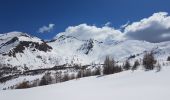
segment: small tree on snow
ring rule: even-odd
[[[126,60],[125,65],[124,63],[123,69],[128,70],[132,67],[131,66],[128,60]]]
[[[69,73],[65,73],[63,76],[62,80],[63,82],[66,81],[70,80],[70,78],[68,74]]]
[[[170,56],[168,56],[167,61],[170,61]]]
[[[137,59],[134,63],[134,65],[132,67],[132,71],[136,70],[140,64],[138,60]]]
[[[160,63],[156,63],[158,64],[154,67],[156,67],[156,72],[157,72],[161,71],[161,67]]]
[[[50,74],[51,73],[46,73],[41,79],[40,83],[38,84],[41,86],[51,84],[52,80],[52,78]]]
[[[110,59],[109,56],[106,56],[106,58],[104,62],[103,69],[103,74],[113,74],[114,66],[115,68],[115,63],[114,59]]]
[[[76,77],[77,79],[82,77],[82,71],[80,69],[77,73]]]
[[[55,75],[55,77],[56,83],[61,82],[62,78],[62,72],[61,71],[57,71]]]
[[[153,70],[155,66],[153,65],[155,65],[157,61],[155,60],[153,52],[149,52],[151,53],[146,53],[143,58],[143,65],[146,71],[147,70]]]
[[[99,66],[94,72],[94,75],[101,75],[101,70]]]

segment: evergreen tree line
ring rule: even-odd
[[[79,79],[79,78],[92,76],[99,75],[105,75],[117,73],[127,70],[131,70],[133,71],[138,69],[141,64],[146,72],[147,71],[155,69],[157,70],[157,72],[161,70],[161,67],[159,63],[157,63],[157,61],[154,56],[154,53],[152,52],[148,53],[145,53],[145,56],[144,54],[142,62],[137,61],[139,60],[134,61],[134,63],[132,66],[129,61],[130,60],[126,60],[124,64],[122,65],[118,65],[114,59],[107,56],[106,57],[104,61],[104,63],[102,67],[97,67],[95,70],[82,68],[81,66],[78,66],[76,70],[77,70],[77,74],[69,74],[68,72],[64,72],[64,73],[60,71],[57,71],[53,77],[52,77],[51,73],[47,73],[43,75],[43,77],[39,80],[35,80],[30,84],[29,82],[25,82],[25,81],[21,83],[16,86],[17,89],[25,88],[29,88],[31,87],[47,85],[55,83],[63,82],[74,79]],[[169,58],[166,60],[170,59],[170,56]]]
[[[142,62],[140,62],[137,60],[135,60],[133,65],[131,65],[129,60],[126,60],[125,63],[121,66],[122,65],[117,65],[114,59],[113,58],[111,59],[108,55],[106,58],[104,62],[103,69],[103,74],[105,75],[112,74],[127,70],[133,70],[131,71],[137,70],[140,65],[142,65],[145,71],[147,71],[151,70],[156,69],[156,70],[158,73],[161,69],[161,65],[157,61],[154,56],[154,53],[152,52],[148,52],[150,53],[146,53],[144,54]],[[168,56],[167,61],[170,61],[170,57],[169,58]]]
[[[13,89],[15,87],[15,89],[19,89],[28,88],[39,86],[47,85],[57,83],[63,82],[75,79],[78,79],[84,77],[92,76],[97,75],[101,75],[101,71],[100,68],[96,68],[96,69],[92,71],[93,70],[87,69],[82,69],[78,70],[77,74],[68,74],[68,72],[64,72],[58,71],[54,74],[52,74],[49,72],[43,75],[41,79],[39,81],[38,79],[31,82],[27,81],[23,81],[22,83],[16,85],[16,86],[12,86],[11,89]]]

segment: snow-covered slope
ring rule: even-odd
[[[10,32],[12,33],[0,34],[0,68],[0,89],[8,88],[24,81],[25,80],[29,81],[33,81],[37,79],[41,79],[42,75],[49,69],[58,66],[60,67],[64,65],[64,67],[71,67],[75,65],[75,64],[89,66],[88,68],[93,66],[98,67],[102,65],[106,56],[110,56],[116,60],[118,64],[123,64],[127,59],[129,60],[132,65],[137,58],[141,61],[145,52],[153,51],[155,55],[154,55],[160,64],[164,66],[163,62],[166,63],[167,57],[170,56],[170,41],[158,43],[150,43],[145,41],[133,40],[124,40],[120,41],[112,40],[99,41],[92,38],[84,40],[84,39],[76,37],[63,35],[59,36],[53,40],[49,41],[44,41],[36,37],[29,36],[28,34],[20,32]],[[62,72],[66,71],[70,73],[78,73],[74,70],[67,69]],[[42,68],[44,71],[40,72]],[[95,64],[99,64],[97,65],[95,66]],[[56,70],[55,68],[54,74]],[[32,71],[29,73],[27,72]]]
[[[34,69],[38,67],[43,66],[44,63],[45,65],[45,61],[43,61],[43,56],[45,59],[47,54],[51,51],[52,47],[48,46],[45,42],[40,39],[36,37],[32,37],[25,33],[17,32],[10,32],[12,33],[1,34],[0,37],[0,54],[1,64],[11,65],[14,66],[18,66],[18,69],[20,65],[21,70],[23,66],[30,68],[30,69],[34,67]],[[48,57],[49,59],[49,56]]]
[[[170,55],[170,46],[167,44],[170,43],[170,42],[154,43],[150,43],[145,41],[133,40],[115,41],[114,40],[110,41],[98,41],[93,39],[85,40],[81,40],[75,37],[69,36],[63,36],[59,37],[55,40],[51,42],[50,42],[47,44],[54,48],[54,52],[58,55],[65,59],[70,63],[72,61],[76,62],[75,59],[77,60],[77,63],[85,64],[96,63],[103,63],[104,60],[107,55],[108,55],[114,58],[118,61],[124,61],[131,58],[131,56],[136,56],[133,58],[138,58],[136,59],[142,58],[144,53],[146,52],[153,51],[155,52],[155,56],[157,55],[165,56],[161,58],[167,58],[168,55]]]
[[[169,100],[170,98],[170,77],[169,79],[170,71],[170,67],[168,66],[164,66],[161,72],[157,72],[153,71],[144,72],[139,70],[134,72],[128,71],[123,72],[116,74],[105,76],[100,77],[96,76],[84,78],[56,84],[45,86],[28,89],[0,91],[0,98],[3,100],[36,100],[34,99],[41,100],[49,100],[47,99],[54,100],[58,99],[63,100],[115,100],[113,99],[120,100]]]
[[[75,63],[83,65],[85,65],[93,63],[103,63],[103,61],[107,55],[108,55],[114,58],[118,61],[124,61],[131,58],[132,60],[134,59],[138,59],[142,58],[144,53],[147,51],[153,51],[155,52],[155,56],[159,57],[161,59],[166,59],[170,54],[170,47],[169,42],[155,43],[150,43],[145,41],[133,40],[126,40],[120,41],[110,40],[100,41],[92,39],[84,40],[82,40],[76,37],[63,35],[59,36],[55,39],[47,43],[40,39],[36,37],[32,37],[25,33],[17,32],[12,32],[10,33],[4,34],[0,34],[0,56],[1,64],[3,64],[15,66],[20,66],[21,69],[25,66],[31,69],[43,68],[47,68],[68,63],[71,64]]]

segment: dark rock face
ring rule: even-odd
[[[51,51],[49,50],[53,48],[52,47],[48,45],[44,42],[45,43],[39,44],[41,45],[36,45],[36,47],[34,47],[41,51],[46,51],[44,52]]]
[[[1,44],[0,48],[7,45],[11,44],[17,41],[18,41],[18,37],[15,37],[5,43]]]
[[[13,38],[9,41],[4,44],[5,45],[3,46],[8,45],[15,42],[16,41],[18,41],[18,37],[15,37]]]
[[[91,39],[89,40],[81,46],[79,50],[83,50],[86,55],[89,54],[90,51],[92,51],[94,45],[94,41]]]
[[[10,56],[16,57],[16,53],[23,53],[23,50],[25,50],[25,48],[29,48],[27,47],[32,48],[34,49],[33,51],[36,51],[34,50],[36,49],[42,51],[46,52],[51,50],[52,48],[52,47],[48,45],[44,42],[40,44],[36,42],[26,41],[20,41],[20,42],[14,49],[10,50],[11,51],[7,54]]]

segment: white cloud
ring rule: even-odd
[[[131,39],[144,40],[152,42],[158,42],[170,40],[170,17],[167,12],[158,12],[160,13],[155,13],[151,16],[149,18],[145,18],[137,22],[133,22],[132,24],[125,27],[124,33],[127,37]]]
[[[157,12],[159,13],[154,13],[152,16],[148,17],[136,22],[134,22],[131,24],[129,24],[129,21],[125,24],[120,27],[120,29],[116,29],[112,27],[108,26],[112,23],[109,22],[107,23],[102,27],[97,27],[96,25],[92,25],[82,24],[75,26],[71,26],[66,29],[65,32],[63,32],[59,33],[56,37],[58,37],[62,35],[71,36],[77,37],[77,38],[82,40],[86,40],[91,38],[99,41],[112,40],[119,40],[130,39],[141,40],[145,40],[151,42],[159,42],[166,41],[170,40],[170,17],[167,12]],[[124,29],[123,30],[123,31],[120,30]]]
[[[130,21],[129,21],[125,24],[120,26],[120,28],[124,28],[123,29],[127,27],[129,25]]]
[[[111,22],[108,22],[104,25],[107,26],[109,27],[111,24]]]
[[[48,33],[52,31],[55,25],[56,24],[49,24],[48,26],[44,26],[40,28],[39,28],[38,32],[41,33]]]
[[[62,32],[57,35],[57,37],[62,36],[60,35],[72,36],[77,37],[77,38],[82,40],[86,40],[91,38],[99,41],[109,40],[110,39],[117,40],[121,40],[123,38],[123,34],[121,33],[122,32],[111,27],[105,26],[104,26],[100,28],[93,25],[92,26],[90,25],[85,24],[81,24],[77,26],[71,26],[66,29],[65,32]]]

